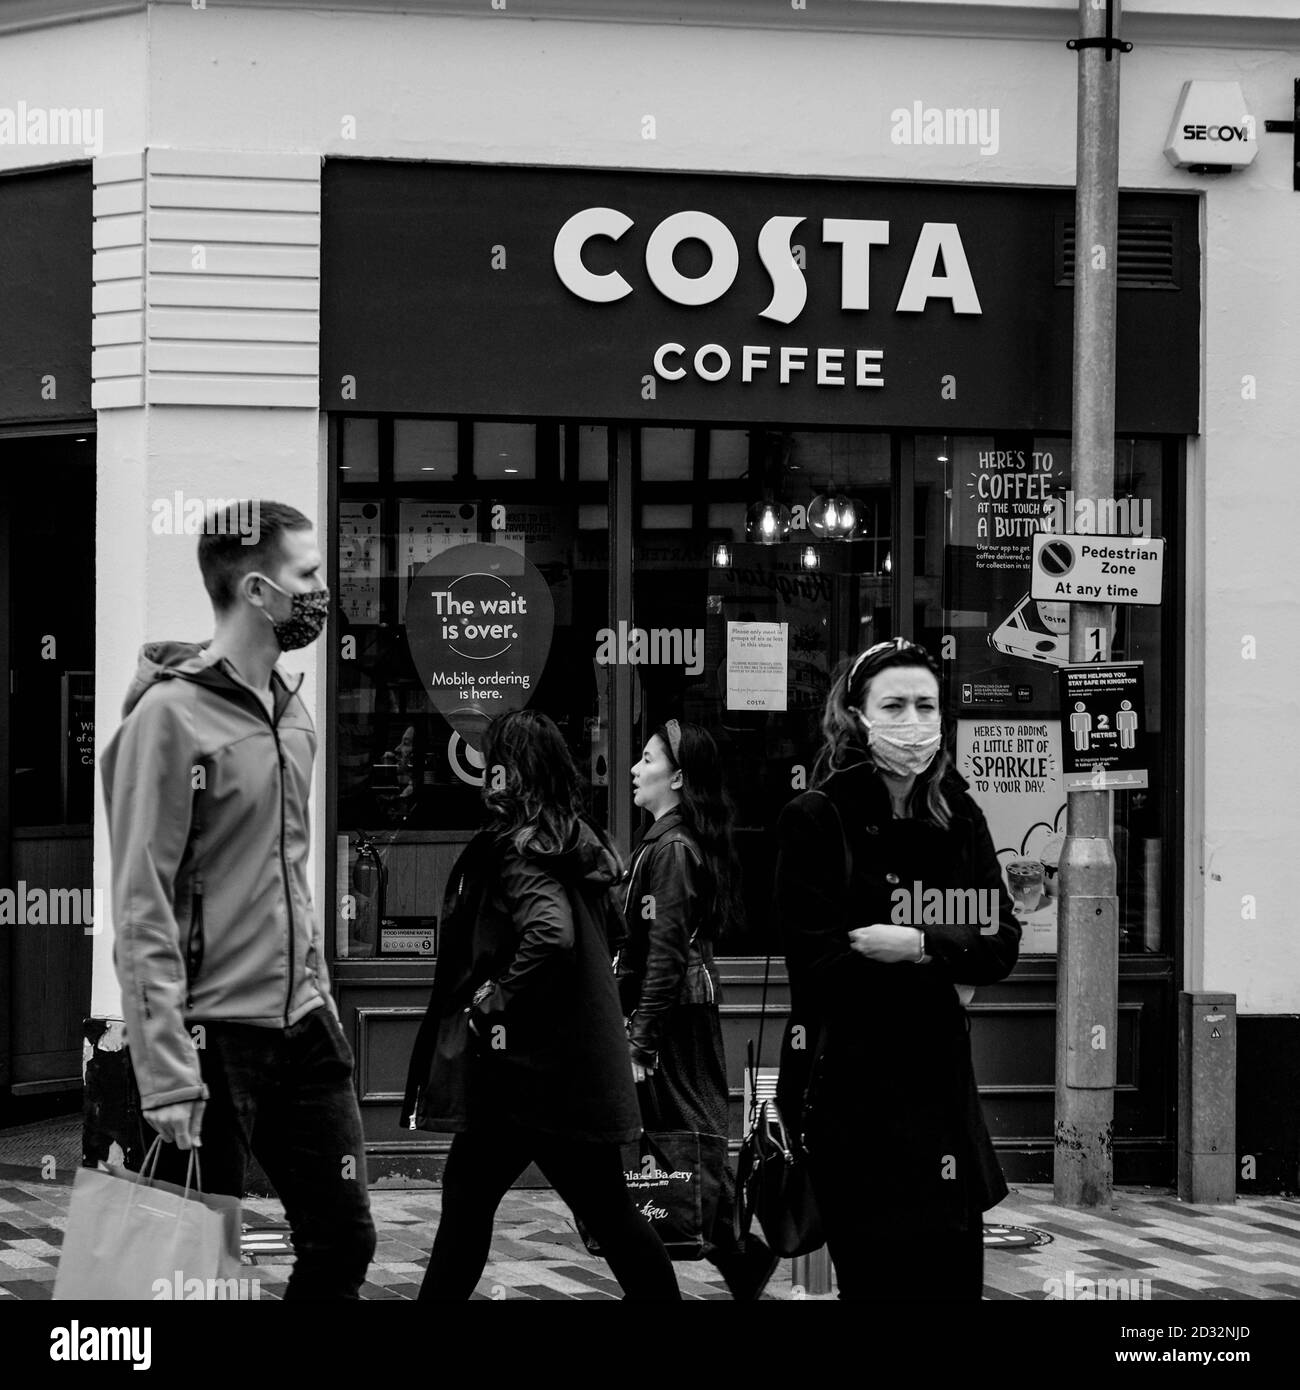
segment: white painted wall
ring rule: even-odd
[[[151,526],[154,499],[171,499],[178,489],[188,497],[259,497],[289,503],[313,518],[324,515],[324,432],[315,410],[153,406],[100,412],[97,455],[96,746],[102,750],[120,723],[122,700],[136,670],[140,648],[150,640],[204,641],[213,636],[213,614],[197,565],[197,535],[155,535]],[[94,1017],[120,1017],[120,993],[112,965],[111,913],[105,930],[95,936],[91,1009]],[[281,657],[284,669],[306,674],[301,692],[323,745],[325,728],[323,652],[318,644]],[[110,908],[109,852],[101,785],[96,781],[95,886],[105,889],[105,908]],[[311,871],[317,903],[323,899],[323,858],[317,851]],[[323,817],[315,811],[316,848],[323,842]],[[317,807],[322,807],[321,761],[317,759]]]
[[[25,90],[30,100],[91,102],[68,93],[68,70],[118,114],[109,124],[111,149],[122,131],[158,146],[311,152],[337,156],[726,171],[833,177],[1066,185],[1073,183],[1076,58],[1058,41],[914,38],[862,34],[536,21],[490,13],[463,19],[174,5],[150,11],[148,87],[138,82],[144,55],[126,42],[141,31],[135,18],[18,36],[0,43],[0,90]],[[1187,986],[1235,991],[1242,1013],[1300,1009],[1300,957],[1293,934],[1300,889],[1300,813],[1286,773],[1300,762],[1295,693],[1300,672],[1300,573],[1288,558],[1298,518],[1293,496],[1300,315],[1300,195],[1291,191],[1291,138],[1264,134],[1260,156],[1250,171],[1211,181],[1172,170],[1162,153],[1181,83],[1190,77],[1239,79],[1256,120],[1290,116],[1296,50],[1259,51],[1238,36],[1231,48],[1142,44],[1123,60],[1121,179],[1125,188],[1200,189],[1206,196],[1204,431],[1196,446],[1205,532],[1203,612],[1191,616],[1205,651],[1204,728],[1188,727],[1188,784],[1204,786],[1204,847],[1194,826],[1187,850],[1193,878],[1204,864],[1204,921],[1190,924]],[[256,488],[309,502],[320,481],[301,472],[318,453],[312,412],[273,412],[183,411],[172,424],[150,424],[150,457],[164,433],[182,448],[155,473],[217,480],[193,470],[233,439],[251,452],[268,441]],[[999,151],[891,144],[891,112],[919,100],[928,106],[997,108]],[[1228,0],[1146,0],[1134,10],[1242,15]],[[101,415],[101,470],[112,465],[113,411]],[[1252,0],[1248,12],[1286,20],[1294,11],[1274,0]],[[100,602],[106,622],[123,621],[127,646],[141,623]],[[193,421],[222,427],[206,450]],[[1241,919],[1244,894],[1257,898],[1257,920]],[[1241,659],[1244,636],[1256,638],[1256,660]],[[173,595],[146,625],[156,635]],[[117,671],[100,665],[107,700]],[[1255,378],[1255,399],[1242,398],[1245,376]],[[644,117],[654,117],[654,139],[643,138]],[[0,168],[12,167],[13,150],[0,149]],[[429,227],[430,255],[437,255],[437,226]]]

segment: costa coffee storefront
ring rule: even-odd
[[[528,704],[554,717],[593,784],[595,810],[626,851],[641,827],[628,772],[651,728],[673,714],[705,725],[719,741],[737,816],[747,920],[721,947],[734,1137],[739,1137],[744,1040],[755,1033],[765,952],[779,948],[771,909],[775,817],[812,769],[822,703],[841,658],[893,634],[920,640],[942,658],[956,761],[983,808],[1026,925],[1021,961],[1010,980],[978,991],[971,1009],[977,1074],[1009,1177],[1051,1181],[1057,864],[1066,823],[1056,672],[1067,659],[1067,606],[1030,599],[1031,538],[1039,529],[1168,538],[1164,605],[1114,608],[1113,659],[1144,663],[1138,730],[1147,786],[1113,794],[1121,937],[1116,1181],[1172,1182],[1175,1162],[1176,994],[1180,965],[1184,443],[1198,423],[1199,246],[1195,196],[1122,194],[1118,305],[1119,360],[1114,501],[1076,496],[1070,479],[1073,193],[1054,190],[325,160],[322,188],[322,408],[330,412],[331,585],[340,598],[340,638],[329,674],[329,898],[336,903],[334,981],[356,1052],[374,1175],[437,1173],[444,1143],[397,1127],[406,1062],[431,981],[444,879],[479,820],[479,733],[492,713]],[[770,1026],[763,1061],[774,1066],[780,1027]]]

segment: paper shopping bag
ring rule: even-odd
[[[211,1196],[150,1180],[151,1168],[148,1157],[140,1175],[80,1168],[74,1184],[53,1294],[54,1299],[147,1301],[173,1298],[195,1279],[211,1289],[210,1282],[238,1271],[239,1228],[237,1199]]]

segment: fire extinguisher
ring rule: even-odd
[[[356,852],[352,868],[351,879],[356,911],[348,954],[360,957],[374,956],[379,940],[379,925],[384,914],[386,903],[387,871],[376,846],[363,832],[358,832]]]

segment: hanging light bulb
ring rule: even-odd
[[[836,499],[824,493],[813,498],[808,507],[807,520],[809,530],[820,539],[828,539],[834,537],[839,521],[838,512],[836,508]]]
[[[892,573],[892,551],[887,551],[883,564],[884,573]]]
[[[785,540],[790,532],[792,520],[790,512],[784,505],[769,501],[761,501],[752,504],[747,513],[746,524],[746,534],[748,539],[766,544],[773,544]]]
[[[713,550],[713,567],[724,568],[730,567],[732,563],[731,548],[725,543],[719,543]]]
[[[835,515],[835,522],[831,533],[834,538],[846,539],[852,536],[857,527],[857,511],[855,502],[844,494],[837,494],[830,503]]]
[[[810,570],[820,567],[820,557],[817,548],[812,545],[806,545],[801,552],[801,563],[803,568]]]

